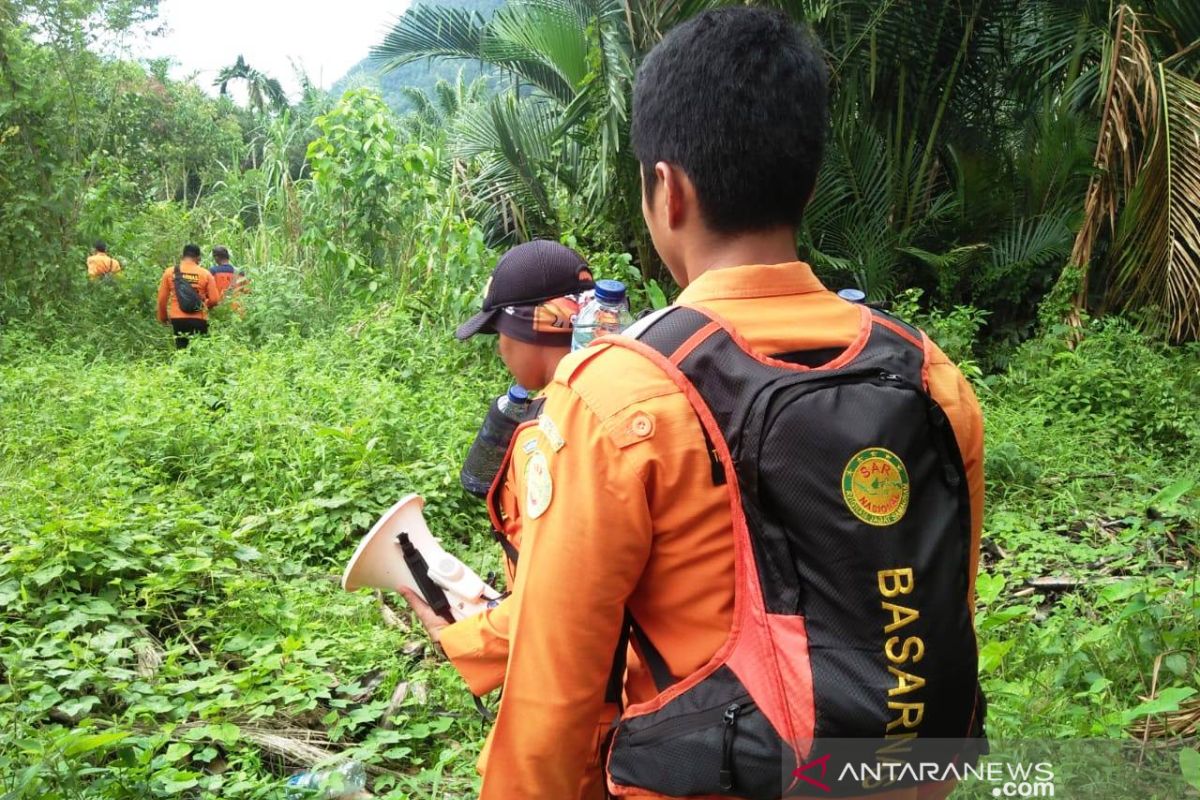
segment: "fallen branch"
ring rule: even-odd
[[[344,752],[330,741],[325,734],[309,729],[285,724],[275,727],[251,724],[238,724],[240,736],[263,750],[272,754],[291,766],[306,769],[319,762],[334,760]],[[400,778],[403,773],[373,764],[363,764],[371,775],[387,775]],[[180,739],[186,731],[208,723],[192,722],[178,726],[173,733],[173,738]]]
[[[385,600],[382,591],[376,589],[376,596],[381,615],[388,626],[407,631],[410,627],[402,618]]]
[[[1039,592],[1061,592],[1074,590],[1088,585],[1107,584],[1122,580],[1120,576],[1105,575],[1083,578],[1075,578],[1064,576],[1047,576],[1025,579],[1024,584],[1025,588],[1012,592],[1009,596],[1014,599],[1029,597]]]
[[[1111,479],[1117,477],[1116,472],[1101,472],[1099,473],[1072,473],[1064,475],[1054,475],[1046,477],[1043,482],[1049,485],[1055,485],[1072,480],[1103,479]]]
[[[1068,577],[1051,577],[1046,577],[1032,578],[1025,581],[1026,585],[1036,590],[1060,591],[1075,588],[1083,584],[1084,581]]]
[[[383,721],[379,726],[383,729],[391,729],[394,717],[407,697],[409,684],[405,681],[400,681],[393,693],[387,709],[383,716]]]

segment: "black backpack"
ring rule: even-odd
[[[812,368],[755,353],[732,331],[697,307],[674,307],[607,341],[640,353],[663,369],[686,392],[717,455],[732,500],[736,596],[731,636],[709,663],[691,675],[673,676],[642,631],[633,626],[632,636],[661,693],[650,701],[626,707],[614,727],[607,766],[610,788],[618,795],[636,788],[674,797],[714,794],[759,800],[798,796],[858,796],[871,793],[861,779],[842,780],[844,766],[890,759],[911,763],[971,763],[986,747],[983,729],[985,701],[979,686],[976,645],[968,594],[971,535],[970,502],[965,469],[949,420],[927,390],[926,338],[920,331],[863,305],[859,338],[831,362]],[[872,785],[878,790],[910,786],[920,780],[904,776]],[[621,647],[613,674],[624,672]]]
[[[203,307],[203,301],[194,286],[187,280],[178,264],[174,267],[174,289],[179,309],[186,313],[194,313],[200,311]]]

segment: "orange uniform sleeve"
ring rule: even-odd
[[[968,599],[973,610],[975,601],[975,584],[979,561],[983,522],[985,478],[984,471],[984,429],[982,413],[978,400],[970,384],[958,369],[937,346],[931,344],[929,355],[929,392],[945,412],[955,433],[967,476],[970,495],[972,530],[968,592]]]
[[[582,400],[562,383],[554,383],[546,392],[545,414],[555,421],[560,437],[555,443],[540,434],[537,449],[526,463],[525,496],[518,498],[524,526],[521,559],[510,603],[511,638],[506,681],[483,778],[482,800],[578,797],[586,773],[597,768],[597,723],[605,709],[605,690],[624,617],[625,604],[644,569],[652,541],[652,528],[643,480],[628,463]],[[592,782],[599,798],[603,788]]]
[[[482,696],[496,689],[504,682],[509,652],[509,636],[512,605],[510,597],[502,600],[497,606],[457,622],[443,629],[440,636],[440,644],[447,657],[462,677],[474,695]]]
[[[157,299],[157,318],[160,323],[166,324],[168,321],[168,298],[171,290],[169,273],[165,272],[160,282]]]

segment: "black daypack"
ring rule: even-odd
[[[949,420],[927,390],[929,343],[920,331],[864,305],[857,340],[828,363],[810,368],[757,354],[730,328],[701,309],[676,306],[606,341],[645,355],[684,390],[719,458],[732,499],[736,606],[731,636],[709,662],[692,675],[674,676],[656,664],[644,635],[633,634],[660,692],[654,699],[627,707],[615,725],[607,765],[609,790],[617,796],[648,791],[672,797],[719,795],[761,800],[808,796],[859,796],[929,781],[917,773],[870,781],[845,769],[853,763],[964,764],[987,750],[982,727],[986,704],[977,679],[977,655],[968,594],[971,535],[970,502],[964,466]]]
[[[177,264],[174,269],[174,287],[177,303],[181,311],[188,313],[199,312],[203,307],[203,301],[195,288],[183,273],[181,267]]]

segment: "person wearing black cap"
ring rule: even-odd
[[[550,383],[560,360],[570,353],[572,318],[580,309],[580,295],[594,288],[591,271],[582,256],[556,242],[540,240],[516,246],[500,259],[486,285],[482,309],[457,329],[456,338],[463,341],[477,334],[497,334],[500,356],[516,381],[528,390],[540,390]],[[482,613],[451,624],[437,616],[423,599],[408,590],[401,590],[419,619],[476,696],[483,696],[503,684],[508,655],[511,603],[504,601]],[[523,445],[539,434],[557,442],[553,421],[534,418],[517,429],[506,462],[502,464],[487,499],[496,535],[505,550],[508,584],[513,585],[522,524],[517,501],[538,461]],[[602,789],[591,774],[580,788],[583,797]],[[613,714],[605,712],[598,721],[597,733],[608,730]]]
[[[578,296],[594,287],[591,272],[585,260],[571,249],[551,241],[537,240],[517,246],[501,257],[486,286],[482,309],[457,329],[455,337],[461,341],[477,334],[498,334],[501,358],[518,383],[531,391],[543,388],[550,382],[558,362],[570,351],[571,319],[579,310]]]

